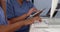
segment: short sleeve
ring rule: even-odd
[[[6,19],[5,18],[4,13],[1,7],[0,8],[0,25],[6,25],[7,23]]]

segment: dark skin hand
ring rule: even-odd
[[[35,20],[38,20],[39,22],[42,22],[42,19],[39,16],[36,16],[32,18],[33,21],[30,21],[30,22],[25,22],[28,23],[26,24],[27,25],[27,24],[31,24],[34,23]],[[31,19],[31,18],[30,18]],[[27,19],[28,20],[28,19]]]

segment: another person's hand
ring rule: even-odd
[[[35,22],[35,20],[38,20],[40,22],[43,20],[38,16],[35,17],[31,19],[27,19],[29,20],[25,22],[25,25],[29,25]]]

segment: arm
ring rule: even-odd
[[[18,22],[13,24],[5,26],[0,26],[0,30],[3,32],[10,32],[14,31],[23,26],[23,22]]]
[[[10,25],[4,26],[0,26],[0,30],[3,32],[11,32],[16,30],[20,28],[25,25],[29,25],[33,23],[35,19],[36,20],[42,20],[38,18],[40,17],[34,17],[34,18],[21,21]]]
[[[24,15],[17,17],[9,19],[10,24],[11,23],[14,23],[22,20],[26,20],[24,19],[29,15],[25,14]]]
[[[7,26],[0,26],[0,30],[3,32],[11,32],[16,30],[20,28],[26,24],[24,24],[25,21],[18,22],[10,25],[7,25]],[[1,30],[1,29],[3,29]],[[2,30],[3,30],[3,31]]]

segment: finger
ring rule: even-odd
[[[38,20],[40,22],[42,22],[42,18],[39,17]]]
[[[39,22],[42,22],[42,19],[40,18]]]
[[[36,9],[34,9],[34,12],[38,12],[38,10]]]

